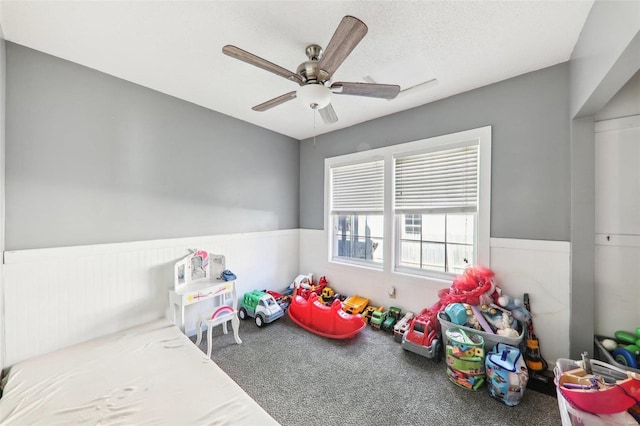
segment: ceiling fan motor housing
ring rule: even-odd
[[[318,83],[325,84],[329,79],[329,74],[326,72],[318,68],[319,59],[323,51],[321,47],[316,44],[308,45],[305,51],[309,60],[299,65],[296,71],[298,75],[300,75],[305,83]]]
[[[316,72],[318,61],[307,61],[299,65],[296,72],[300,75],[305,83],[317,81]]]

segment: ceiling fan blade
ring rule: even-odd
[[[288,101],[296,98],[296,91],[293,91],[272,99],[256,106],[252,107],[252,110],[262,112],[272,108],[281,104]]]
[[[328,104],[327,106],[319,110],[320,115],[322,119],[325,124],[330,124],[334,123],[338,121],[338,118],[331,104]]]
[[[224,54],[260,68],[293,81],[301,85],[303,82],[300,76],[286,69],[257,56],[232,45],[225,45],[222,50]]]
[[[364,23],[355,17],[346,15],[342,20],[331,39],[318,63],[318,68],[320,73],[324,72],[327,75],[320,77],[326,79],[334,74],[334,73],[346,58],[367,33],[368,29]]]
[[[373,83],[343,82],[337,82],[331,85],[331,92],[337,94],[350,95],[372,97],[376,98],[393,99],[400,93],[400,85],[377,84]]]

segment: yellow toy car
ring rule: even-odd
[[[369,299],[359,296],[355,295],[347,298],[343,303],[343,310],[348,313],[353,314],[359,314],[363,312],[366,308],[369,302]]]

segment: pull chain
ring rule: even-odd
[[[313,145],[314,150],[316,147],[316,113],[317,109],[315,107],[313,110],[313,122],[314,130]]]

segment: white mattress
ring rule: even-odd
[[[261,425],[278,424],[223,371],[172,324],[166,320],[158,320],[144,325],[22,362],[11,367],[3,396],[0,400],[0,425],[39,424],[43,425],[66,424],[116,425],[147,424],[187,425],[196,424],[236,425],[240,424]]]

